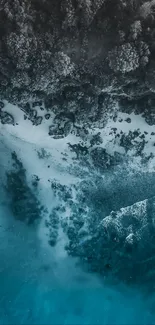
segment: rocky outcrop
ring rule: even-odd
[[[136,203],[132,206],[124,208],[117,212],[113,212],[108,216],[104,218],[98,226],[95,236],[84,243],[83,245],[82,252],[87,251],[85,256],[86,258],[89,250],[90,264],[92,263],[92,267],[98,269],[102,274],[108,270],[114,275],[118,276],[128,282],[142,283],[145,277],[146,277],[149,282],[154,275],[153,271],[154,255],[155,251],[154,242],[154,217],[155,213],[154,209],[155,205],[155,197],[151,198],[151,199]],[[97,256],[95,257],[96,252],[98,252]],[[148,276],[145,275],[148,271]]]
[[[128,284],[140,285],[151,289],[155,276],[154,270],[155,248],[154,242],[155,220],[155,197],[139,202],[138,202],[131,206],[124,208],[118,211],[112,211],[109,216],[105,217],[95,228],[95,223],[93,234],[91,234],[84,229],[82,223],[79,229],[78,241],[76,241],[75,231],[76,228],[69,228],[68,236],[72,244],[70,246],[69,252],[73,255],[79,256],[86,265],[88,264],[90,269],[107,277],[113,277],[122,281]]]
[[[0,117],[2,125],[3,124],[10,124],[14,125],[14,119],[12,115],[4,111],[2,112],[0,112]]]

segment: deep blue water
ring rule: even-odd
[[[155,301],[153,297],[147,297],[137,292],[118,284],[110,287],[94,275],[83,273],[76,264],[75,260],[67,258],[63,259],[56,257],[54,251],[46,250],[46,247],[42,247],[40,241],[37,237],[36,232],[31,230],[20,222],[14,221],[9,211],[5,206],[1,206],[0,249],[0,323],[3,324],[155,324],[155,319],[153,313],[155,309]]]

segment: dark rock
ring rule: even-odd
[[[49,216],[48,228],[49,230],[49,243],[51,246],[55,246],[57,242],[59,226],[59,217],[57,209],[53,209],[50,215]]]
[[[152,115],[150,111],[150,114],[147,116],[145,118],[146,121],[150,126],[155,125],[155,113],[153,114]]]
[[[37,126],[41,124],[43,119],[43,117],[41,116],[37,116],[39,117],[36,117],[33,123],[33,124]]]
[[[35,110],[30,110],[29,115],[31,120],[35,119],[37,116],[37,111]]]
[[[144,137],[145,139],[145,135],[143,135],[139,136],[139,131],[136,130],[132,132],[130,130],[129,132],[126,136],[126,134],[122,134],[120,140],[120,146],[124,147],[124,148],[126,151],[127,152],[132,149],[134,148],[136,149],[139,145],[139,144],[136,140],[137,137],[139,137],[143,139]]]
[[[72,198],[71,189],[64,185],[62,185],[55,181],[52,181],[51,186],[51,187],[57,197],[58,196],[59,198],[63,198],[63,199],[65,202],[70,199]]]
[[[10,202],[10,207],[12,211],[15,218],[24,222],[30,225],[35,223],[41,216],[43,211],[43,207],[41,206],[34,193],[29,186],[27,182],[26,174],[26,170],[24,169],[23,165],[19,159],[18,158],[15,152],[12,153],[13,165],[13,169],[10,171],[6,173],[7,179],[6,189],[11,201]]]
[[[112,213],[103,219],[94,231],[94,235],[88,238],[86,237],[82,244],[77,244],[75,249],[76,255],[80,257],[83,262],[85,259],[90,266],[91,270],[107,276],[111,274],[122,281],[131,284],[139,284],[143,287],[148,286],[151,290],[152,281],[155,277],[154,266],[154,254],[155,250],[154,239],[154,233],[155,223],[154,219],[155,207],[155,199],[154,197],[144,201],[136,203],[132,206],[126,207],[115,213],[114,218]],[[143,280],[147,277],[147,283]],[[72,252],[74,252],[74,247],[72,247]]]
[[[34,107],[38,106],[40,106],[38,107],[42,106],[42,101],[36,101],[38,102],[34,102],[32,103],[32,107],[36,108]]]
[[[48,120],[49,120],[51,115],[49,114],[45,114],[45,119]]]
[[[140,134],[140,130],[134,130],[132,133],[134,138],[137,138]]]
[[[63,114],[58,115],[54,118],[53,125],[52,124],[49,128],[49,135],[53,137],[55,139],[63,138],[67,136],[70,132],[72,127],[72,121],[70,120],[70,116],[62,113]]]
[[[0,102],[0,110],[4,108],[5,105],[4,104],[1,100]]]
[[[128,118],[124,120],[128,123],[131,123],[131,118]]]
[[[114,134],[116,134],[117,128],[111,128],[112,131],[113,129]]]
[[[91,146],[98,145],[100,145],[103,141],[100,135],[100,133],[99,133],[95,135],[94,135],[90,141]]]
[[[90,152],[90,157],[91,155],[92,162],[95,168],[96,168],[100,171],[103,172],[105,171],[112,166],[113,162],[113,160],[111,156],[107,153],[105,149],[101,147],[97,147]]]
[[[0,113],[0,117],[2,125],[3,124],[10,124],[14,125],[14,119],[12,115],[8,113],[3,111],[3,112]]]
[[[89,151],[88,152],[88,147],[84,145],[78,144],[72,144],[74,145],[69,144],[69,146],[71,149],[71,151],[76,153],[77,160],[78,159],[82,159],[82,158],[87,156]]]
[[[40,180],[40,179],[37,175],[33,175],[32,185],[35,187],[37,187]]]
[[[27,102],[26,104],[22,104],[21,107],[21,108],[24,112],[25,113],[24,116],[28,117],[30,115],[31,109],[30,104]]]

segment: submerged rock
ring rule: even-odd
[[[55,139],[63,138],[67,136],[70,132],[72,127],[72,122],[70,118],[70,115],[67,115],[62,113],[62,114],[55,116],[53,123],[49,128],[49,135],[53,137]]]
[[[5,105],[4,104],[1,100],[0,102],[0,110],[4,108]]]
[[[122,281],[127,283],[149,287],[150,289],[155,278],[154,266],[155,254],[154,234],[155,232],[155,197],[139,202],[115,212],[112,211],[109,216],[105,217],[94,230],[94,235],[86,237],[84,241],[76,243],[76,250],[72,249],[71,254],[78,256],[89,264],[91,269],[92,270],[103,275],[115,277]]]
[[[93,164],[100,172],[105,172],[109,167],[113,165],[114,161],[113,157],[109,155],[105,149],[101,147],[96,147],[98,148],[93,149],[90,154]]]
[[[10,124],[14,125],[14,119],[12,115],[4,111],[2,112],[0,112],[0,119],[2,124]]]
[[[10,198],[10,207],[12,211],[15,218],[26,223],[30,225],[34,224],[42,216],[43,208],[34,193],[34,192],[29,185],[26,176],[26,171],[24,168],[22,163],[18,158],[15,152],[13,152],[12,155],[13,162],[13,166],[12,170],[6,173],[7,180],[6,187],[7,192]]]
[[[43,120],[43,117],[41,116],[39,116],[35,118],[33,124],[37,126],[41,124]]]

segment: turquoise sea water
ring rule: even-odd
[[[108,324],[155,324],[155,318],[154,314],[155,308],[155,298],[145,296],[135,291],[118,284],[112,286],[108,286],[94,275],[83,273],[73,259],[57,259],[51,248],[51,256],[40,244],[35,232],[24,225],[14,220],[6,207],[2,206],[0,212],[1,216],[0,239],[1,243],[0,248],[0,324]]]
[[[44,235],[40,227],[40,231],[27,226],[23,223],[16,221],[9,209],[9,203],[8,198],[4,193],[4,189],[1,185],[1,171],[8,160],[7,156],[5,157],[5,150],[1,150],[2,158],[6,158],[0,171],[0,324],[67,324],[81,325],[88,324],[122,325],[143,324],[147,325],[155,323],[155,297],[130,288],[126,287],[119,283],[111,285],[106,283],[106,279],[101,279],[94,274],[84,273],[78,265],[78,260],[61,255],[61,242],[58,250],[53,249],[48,245],[44,245]],[[50,205],[51,203],[51,194],[50,196]],[[1,158],[0,164],[3,162]]]

